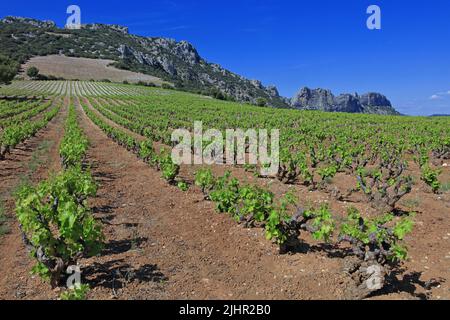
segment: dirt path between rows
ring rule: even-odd
[[[146,140],[146,138],[120,125],[109,119],[105,116],[98,110],[97,110],[87,98],[81,98],[83,103],[93,112],[103,121],[110,126],[119,129],[123,131],[128,135],[140,142]],[[91,99],[96,103],[99,101],[95,99],[95,98]]]
[[[44,118],[44,115],[51,110],[59,103],[64,103],[64,101],[62,97],[54,97],[50,106],[44,110],[40,112],[36,115],[28,119],[30,121],[37,121]]]
[[[84,261],[92,268],[87,268],[86,277],[95,287],[92,293],[92,298],[147,299],[307,299],[343,298],[344,280],[337,271],[340,267],[339,261],[318,253],[279,256],[277,249],[266,240],[259,229],[243,229],[226,216],[217,214],[212,203],[204,201],[199,193],[191,191],[185,193],[161,180],[159,173],[116,144],[91,122],[79,107],[81,126],[92,144],[88,154],[88,161],[92,166],[92,172],[101,184],[97,198],[92,201],[96,214],[104,221],[107,244],[103,257]],[[316,268],[326,261],[326,268]]]
[[[30,183],[35,184],[48,177],[50,172],[56,172],[60,170],[59,151],[59,144],[64,132],[64,122],[66,118],[68,100],[66,97],[64,104],[59,113],[47,126],[38,132],[36,136],[26,141],[13,150],[5,161],[0,161],[0,175],[2,183],[0,185],[0,199],[3,203],[6,214],[9,219],[7,226],[9,233],[0,238],[0,299],[27,299],[46,298],[49,285],[44,283],[36,277],[31,277],[29,273],[33,264],[23,244],[17,221],[14,215],[14,201],[12,193],[21,183]]]
[[[449,204],[449,193],[437,196],[423,191],[423,186],[417,185],[407,198],[414,202],[419,196],[421,200],[416,208],[418,213],[415,219],[416,225],[413,236],[408,237],[408,244],[410,248],[410,258],[405,264],[393,284],[385,289],[384,293],[378,293],[375,298],[403,299],[416,298],[424,299],[429,298],[445,299],[450,297],[449,285],[447,281],[450,280],[449,258],[450,252],[445,244],[448,242],[450,227],[447,221],[443,220],[443,212],[448,212]],[[322,203],[329,203],[334,213],[345,213],[349,206],[354,206],[363,212],[372,212],[376,214],[376,210],[366,204],[364,197],[360,203],[348,203],[344,201],[336,201],[331,195],[317,191],[311,194],[306,187],[296,186],[298,198],[304,201],[312,201],[317,207]],[[241,168],[226,166],[212,166],[211,168],[216,175],[221,175],[226,170],[230,170],[235,177],[242,181],[250,181],[268,189],[280,196],[286,193],[289,187],[283,184],[266,179],[255,179],[251,173],[247,173]],[[123,131],[141,141],[145,138],[113,122],[101,114],[85,99],[88,105],[103,121]],[[181,178],[192,183],[193,175],[196,170],[195,166],[186,166],[182,165],[180,173]],[[334,183],[338,183],[341,188],[352,183],[346,175],[340,177],[336,177]],[[323,266],[324,271],[328,269],[328,261],[312,261],[313,264]],[[256,233],[263,239],[262,230],[251,230]],[[102,99],[94,99],[102,104],[108,101]],[[155,143],[155,147],[158,149],[163,145]],[[311,244],[311,239],[306,237],[307,242]],[[340,270],[335,270],[335,273],[340,273]],[[334,268],[333,263],[329,268]],[[194,195],[194,191],[189,192]],[[279,270],[287,270],[283,268]]]
[[[216,214],[213,203],[203,200],[201,193],[194,189],[184,192],[162,180],[159,173],[116,144],[89,120],[76,100],[77,109],[80,125],[87,135],[91,143],[87,157],[92,173],[100,185],[97,197],[89,202],[96,216],[103,222],[107,245],[101,256],[81,261],[84,278],[93,288],[88,298],[93,299],[345,299],[351,285],[342,272],[343,259],[326,253],[321,247],[306,244],[294,255],[279,255],[277,247],[266,240],[262,229],[246,229],[232,221],[227,215]],[[0,162],[0,175],[5,184],[0,184],[0,196],[9,195],[11,189],[27,176],[32,183],[47,178],[49,171],[60,171],[58,150],[59,142],[63,135],[63,126],[68,108],[63,108],[59,115],[35,137],[13,152],[11,160]],[[28,256],[22,243],[16,221],[12,219],[10,225],[11,233],[0,238],[0,299],[57,299],[60,292],[51,290],[49,285],[28,274],[33,262]],[[448,224],[443,222],[441,210],[434,210],[419,215],[418,233],[425,242],[414,239],[411,245],[415,258],[408,270],[420,270],[418,266],[426,263],[421,260],[442,259],[441,237],[434,237],[431,242],[425,227],[431,224],[441,232],[447,230]],[[409,271],[398,287],[376,298],[402,299],[425,298],[423,279],[420,273]],[[439,261],[439,275],[446,275],[448,265]],[[12,213],[14,204],[10,196],[6,203],[8,213]],[[435,290],[445,298],[447,283]],[[429,255],[423,257],[418,254],[427,246]],[[99,116],[110,124],[123,129],[107,119],[96,111]],[[42,144],[47,141],[54,142],[41,149]],[[44,150],[36,157],[36,150]],[[42,163],[35,158],[45,158]]]

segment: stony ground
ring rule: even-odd
[[[89,299],[348,299],[352,284],[342,271],[344,260],[333,247],[317,245],[311,238],[294,254],[279,255],[277,247],[265,239],[263,229],[247,229],[237,224],[225,215],[217,214],[212,203],[204,200],[200,191],[193,187],[186,193],[162,180],[159,173],[116,144],[89,120],[76,102],[79,122],[91,143],[86,161],[100,186],[97,197],[90,202],[96,217],[103,223],[107,246],[100,256],[82,261],[83,276],[93,289],[89,295]],[[4,161],[0,162],[0,193],[5,202],[8,232],[0,238],[0,299],[57,299],[60,292],[51,290],[48,284],[29,274],[32,262],[22,243],[18,226],[14,216],[13,190],[24,181],[35,183],[47,177],[51,172],[60,170],[58,150],[67,111],[66,106],[52,122],[35,137],[22,144]],[[415,202],[417,224],[412,236],[407,239],[411,258],[404,264],[403,269],[386,289],[374,295],[371,299],[450,299],[450,218],[450,194],[434,195],[418,184],[402,205]],[[372,210],[363,202],[348,203],[334,201],[329,194],[318,192],[312,193],[300,186],[294,186],[298,198],[314,203],[329,202],[334,212],[341,212],[350,205],[355,205],[366,211]],[[278,195],[287,192],[286,186],[271,180],[258,179],[238,168],[233,168],[233,174],[240,178],[266,186]],[[193,168],[182,168],[182,174],[187,180],[192,179]],[[335,185],[346,184],[345,177],[336,177]],[[223,172],[225,168],[217,167],[214,172]],[[448,169],[442,178],[450,179]]]

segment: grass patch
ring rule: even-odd
[[[21,174],[18,183],[11,192],[11,196],[16,197],[17,193],[25,187],[27,186],[31,186],[32,184],[32,183],[29,176],[24,174]]]
[[[47,157],[50,148],[54,143],[53,141],[49,141],[45,140],[36,149],[33,153],[31,160],[27,164],[29,171],[25,174],[19,174],[19,182],[13,188],[8,191],[8,195],[11,197],[16,197],[17,193],[22,189],[27,186],[33,185],[31,180],[31,176],[35,173],[38,168],[50,158]]]
[[[28,163],[28,169],[30,170],[30,174],[32,174],[46,161],[45,157],[48,153],[50,148],[53,144],[54,142],[45,140],[41,143],[33,153],[31,159]]]
[[[9,228],[6,223],[7,223],[8,219],[6,216],[3,200],[1,200],[0,203],[0,236],[2,236],[9,233]]]
[[[442,184],[440,189],[442,192],[446,192],[450,191],[450,181],[448,181],[443,183]]]
[[[401,204],[402,205],[407,208],[411,210],[418,207],[420,204],[420,200],[417,198],[410,198],[402,201]]]

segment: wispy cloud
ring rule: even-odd
[[[170,27],[163,30],[166,31],[172,31],[183,30],[188,29],[191,27],[186,25],[181,25],[179,26]]]
[[[450,96],[450,90],[448,91],[443,92],[439,92],[437,93],[432,95],[429,99],[432,100],[438,100],[443,99],[449,96]]]

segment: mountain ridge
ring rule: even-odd
[[[228,99],[265,106],[280,108],[311,109],[330,111],[377,113],[382,114],[397,114],[389,102],[387,106],[379,106],[355,108],[350,107],[357,103],[352,95],[342,95],[335,97],[331,94],[329,103],[312,106],[310,101],[304,104],[298,102],[298,95],[291,99],[280,96],[277,88],[272,85],[264,86],[260,81],[246,78],[223,68],[218,63],[211,63],[202,58],[194,46],[186,40],[178,41],[169,38],[155,37],[146,37],[130,34],[128,27],[117,25],[111,25],[98,23],[84,24],[81,29],[59,28],[53,21],[19,17],[8,16],[0,21],[0,39],[2,43],[0,53],[8,56],[22,63],[35,56],[44,56],[53,54],[66,55],[70,57],[105,59],[116,61],[113,65],[118,68],[151,75],[172,83],[179,89],[213,96],[220,99]]]
[[[322,89],[323,88],[311,89],[304,86],[291,100],[291,104],[293,108],[304,110],[317,110],[329,112],[364,113],[386,115],[398,115],[400,114],[393,108],[391,103],[387,98],[387,97],[379,93],[371,92],[360,95],[356,93],[354,94],[348,94],[346,93],[335,96],[330,90]]]

